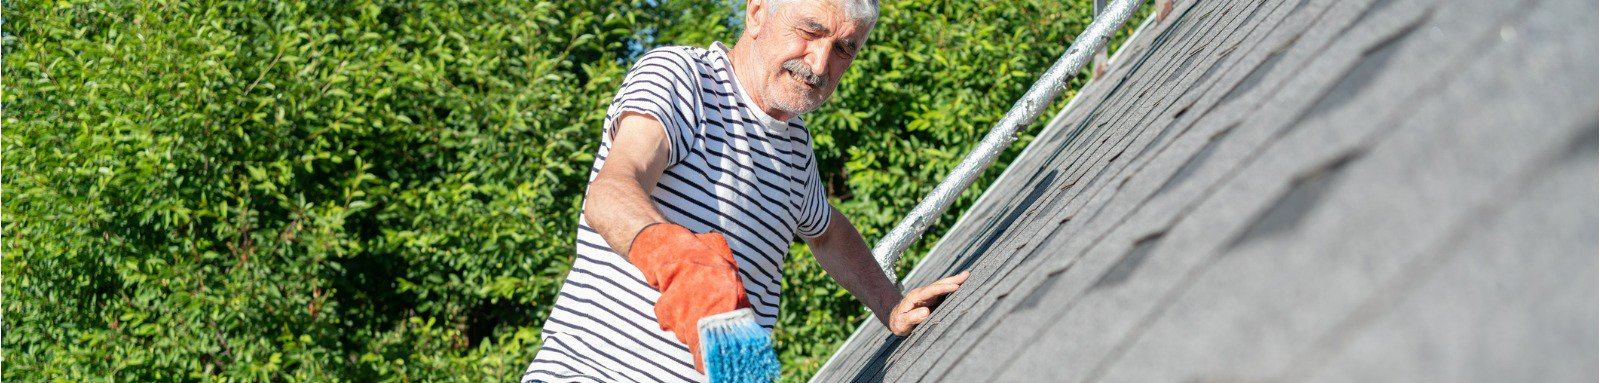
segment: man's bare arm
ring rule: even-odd
[[[669,222],[653,205],[650,195],[666,168],[669,156],[669,143],[661,123],[646,115],[628,112],[619,118],[617,132],[603,166],[588,188],[585,205],[587,221],[617,254],[626,257],[636,234],[649,224]]]
[[[819,264],[829,276],[865,304],[884,325],[889,325],[891,309],[903,298],[897,288],[880,270],[861,234],[849,221],[845,216],[830,206],[831,213],[830,223],[826,231],[816,238],[806,240]]]
[[[840,213],[830,206],[831,218],[829,228],[820,236],[807,241],[821,266],[832,278],[866,305],[880,322],[896,335],[906,336],[911,330],[931,316],[931,311],[940,304],[946,295],[958,289],[968,276],[965,272],[901,294],[887,276],[883,274],[858,230]]]

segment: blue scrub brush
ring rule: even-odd
[[[704,364],[710,382],[718,383],[773,382],[779,377],[779,364],[773,348],[770,332],[757,323],[753,309],[745,308],[700,319],[697,324]]]

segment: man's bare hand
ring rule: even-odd
[[[970,276],[970,272],[963,272],[956,275],[944,278],[925,286],[908,291],[905,296],[890,313],[889,330],[896,335],[901,336],[907,335],[917,326],[931,316],[931,312],[943,301],[946,295],[957,290],[964,281]]]

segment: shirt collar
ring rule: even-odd
[[[780,121],[764,112],[750,97],[749,92],[738,79],[737,75],[733,75],[732,61],[729,55],[730,49],[720,41],[715,41],[709,46],[710,50],[720,55],[729,65],[730,80],[735,86],[735,90],[741,102],[748,106],[747,110],[765,127],[772,131],[781,132],[786,131],[791,122],[799,124],[799,116],[791,118],[790,122]]]

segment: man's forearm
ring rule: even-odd
[[[626,257],[636,234],[648,225],[667,221],[651,202],[651,197],[636,181],[611,179],[598,176],[589,189],[585,208],[588,222],[617,254]]]
[[[888,325],[890,312],[902,300],[902,294],[888,277],[881,272],[879,266],[871,255],[871,251],[858,231],[842,214],[834,211],[831,218],[831,223],[827,233],[812,244],[813,253],[824,270],[837,282],[865,304],[883,324]]]

